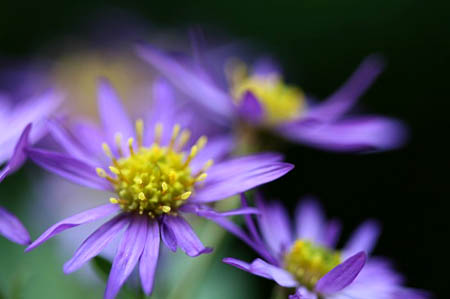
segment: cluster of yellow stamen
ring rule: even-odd
[[[294,244],[289,252],[285,255],[284,264],[285,269],[295,276],[299,283],[308,288],[313,289],[319,279],[321,278],[336,266],[340,264],[341,260],[340,253],[323,247],[306,240],[297,240]]]
[[[305,108],[305,98],[303,93],[299,88],[285,84],[279,74],[262,74],[248,75],[247,66],[241,62],[234,62],[228,71],[231,85],[231,93],[237,105],[243,100],[244,94],[248,91],[252,92],[257,98],[264,109],[265,113],[265,122],[269,124],[277,124],[298,118]]]
[[[174,126],[169,144],[165,146],[160,145],[163,129],[161,124],[155,125],[155,136],[153,144],[147,147],[143,144],[144,126],[142,120],[137,120],[136,125],[136,148],[134,138],[129,138],[127,143],[129,154],[125,155],[122,145],[122,136],[118,132],[115,137],[116,149],[118,157],[115,156],[107,143],[102,144],[105,154],[111,159],[112,164],[107,171],[101,168],[97,168],[97,174],[101,177],[107,179],[113,186],[118,197],[111,197],[109,202],[120,205],[123,211],[132,212],[145,213],[152,217],[168,213],[176,213],[177,209],[190,197],[194,190],[195,183],[202,181],[207,177],[206,171],[212,164],[212,160],[208,161],[201,170],[193,174],[190,167],[190,162],[206,144],[207,140],[205,136],[200,137],[187,153],[182,150],[190,138],[190,132],[186,130],[181,131],[179,124]]]

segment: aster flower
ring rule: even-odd
[[[319,103],[305,96],[299,88],[285,83],[279,68],[271,60],[261,59],[250,68],[243,63],[234,61],[228,56],[222,64],[215,59],[212,64],[210,59],[199,60],[209,54],[196,51],[195,60],[199,63],[186,63],[150,46],[138,46],[138,53],[143,59],[170,79],[173,84],[191,98],[194,102],[214,115],[214,119],[230,129],[240,127],[239,133],[250,128],[267,129],[296,142],[325,150],[344,152],[366,152],[387,150],[401,146],[405,139],[405,127],[397,120],[381,116],[356,116],[348,113],[355,105],[358,99],[377,77],[383,68],[380,57],[371,56],[364,60],[343,86],[325,100]],[[219,77],[215,71],[218,67],[224,70]]]
[[[24,148],[30,143],[36,142],[44,136],[46,132],[44,121],[45,118],[54,112],[61,102],[61,95],[52,91],[48,91],[40,95],[16,103],[6,94],[0,94],[0,133],[0,165],[6,163],[0,171],[0,182],[4,181],[5,177],[19,169],[25,161],[26,157],[24,153]],[[12,214],[0,206],[0,234],[13,242],[24,245],[29,244],[30,240],[29,234],[19,220]],[[32,122],[34,125],[34,130],[30,134]]]
[[[224,262],[255,275],[273,280],[279,285],[286,288],[296,288],[295,294],[291,295],[290,299],[342,299],[346,298],[365,299],[379,299],[424,298],[428,297],[424,292],[407,288],[402,285],[404,279],[400,274],[396,273],[390,263],[384,259],[373,257],[367,258],[374,247],[379,234],[379,226],[374,220],[369,220],[363,223],[353,234],[342,250],[335,249],[340,231],[340,223],[335,220],[327,221],[324,216],[320,207],[316,201],[309,199],[302,201],[296,209],[295,226],[295,232],[291,228],[287,212],[279,202],[268,203],[258,198],[256,203],[260,213],[257,223],[262,234],[262,238],[250,216],[245,216],[249,235],[235,227],[235,233],[255,249],[264,259],[257,259],[250,263],[232,258],[225,258]],[[247,207],[246,200],[242,196],[243,208]]]
[[[79,130],[71,131],[55,122],[52,131],[54,136],[65,149],[66,153],[56,152],[34,148],[27,148],[27,155],[37,164],[50,171],[81,185],[114,193],[107,204],[79,213],[53,225],[28,247],[27,251],[32,250],[57,234],[70,228],[102,218],[114,216],[88,237],[64,266],[64,272],[68,274],[76,270],[96,255],[125,228],[125,232],[119,244],[106,287],[105,298],[114,298],[134,268],[139,262],[139,271],[143,289],[147,295],[152,292],[154,274],[158,260],[160,240],[173,252],[179,247],[189,256],[194,257],[212,250],[204,246],[183,216],[194,211],[199,215],[223,218],[227,216],[257,212],[252,207],[223,212],[214,211],[207,204],[236,194],[280,177],[292,169],[292,165],[282,162],[279,154],[262,154],[221,161],[231,147],[230,142],[221,136],[208,142],[204,135],[194,142],[190,142],[190,131],[180,129],[168,85],[160,81],[155,85],[156,103],[145,123],[138,118],[134,129],[113,88],[106,80],[99,83],[98,100],[102,129]],[[122,141],[123,137],[129,138],[124,146]],[[213,160],[220,161],[213,165]],[[190,149],[185,148],[190,144]]]

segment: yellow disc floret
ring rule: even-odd
[[[310,289],[313,289],[318,280],[321,278],[341,262],[340,253],[320,246],[306,240],[297,240],[289,251],[285,256],[284,261],[284,266],[286,270],[293,274],[300,284]]]
[[[274,73],[261,75],[263,74],[248,75],[245,65],[241,63],[237,63],[230,69],[231,93],[237,105],[242,101],[244,94],[248,91],[252,92],[256,97],[264,109],[265,115],[265,123],[273,125],[281,123],[295,119],[299,117],[305,108],[305,98],[303,93],[299,88],[286,84],[279,75]]]
[[[175,213],[180,206],[189,198],[194,191],[195,183],[204,180],[206,176],[206,171],[213,163],[209,160],[201,170],[193,175],[190,165],[191,161],[206,144],[206,137],[201,137],[191,148],[189,152],[184,152],[183,148],[187,142],[190,135],[189,131],[185,130],[180,133],[180,125],[174,125],[169,145],[161,146],[162,124],[157,124],[155,128],[155,136],[154,143],[148,147],[143,146],[143,121],[137,120],[136,125],[137,148],[135,148],[133,137],[128,139],[128,155],[124,156],[121,142],[122,137],[119,133],[115,136],[118,158],[114,156],[109,146],[104,142],[103,150],[113,163],[108,169],[111,174],[100,168],[97,169],[98,175],[110,181],[115,190],[117,197],[110,198],[110,202],[119,205],[125,212],[137,212],[141,215],[145,213],[152,217],[168,213]]]

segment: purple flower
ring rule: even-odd
[[[7,163],[0,171],[0,182],[4,181],[5,177],[19,169],[25,161],[26,157],[24,150],[28,144],[36,142],[45,135],[46,131],[44,119],[55,111],[61,102],[61,95],[52,91],[48,91],[40,95],[14,104],[7,94],[0,94],[0,133],[0,165]],[[0,234],[13,242],[24,245],[29,244],[30,240],[29,234],[18,219],[4,208],[0,207]],[[31,122],[34,126],[34,130],[31,134]]]
[[[259,253],[263,259],[256,259],[251,264],[232,258],[225,258],[224,262],[258,276],[273,280],[280,286],[288,288],[296,288],[296,293],[288,298],[293,299],[315,299],[319,298],[334,299],[354,298],[375,299],[425,298],[429,297],[424,292],[403,287],[403,279],[401,275],[395,272],[390,263],[384,259],[367,257],[374,247],[380,231],[379,226],[375,221],[365,221],[353,234],[342,250],[334,249],[340,233],[340,223],[335,220],[326,220],[320,207],[316,201],[309,199],[302,201],[296,209],[295,230],[292,231],[287,212],[279,202],[265,202],[258,197],[257,204],[260,214],[257,223],[262,234],[262,238],[249,214],[245,216],[248,229],[248,234],[236,227],[234,232]],[[243,208],[247,208],[246,198],[242,195]]]
[[[138,53],[143,59],[162,73],[176,86],[210,114],[214,115],[214,119],[231,129],[236,128],[236,124],[246,123],[255,128],[269,129],[293,141],[325,150],[344,152],[367,152],[387,150],[401,146],[405,142],[406,130],[401,121],[381,116],[356,116],[348,113],[355,105],[358,99],[377,77],[383,68],[380,57],[371,56],[364,60],[343,86],[322,102],[318,103],[306,97],[300,89],[284,82],[279,68],[266,59],[259,60],[250,70],[244,63],[234,61],[228,57],[224,63],[206,59],[199,61],[203,53],[196,53],[194,66],[182,62],[150,46],[138,46]],[[217,68],[222,68],[222,76],[217,76]]]
[[[232,144],[227,137],[219,137],[208,142],[204,135],[192,143],[189,130],[182,130],[178,122],[184,119],[175,109],[169,86],[163,81],[157,81],[155,87],[155,104],[145,121],[137,120],[134,128],[112,86],[107,81],[101,80],[98,91],[98,103],[102,129],[77,125],[74,130],[68,130],[56,122],[52,123],[52,134],[67,153],[62,153],[32,148],[27,149],[27,153],[34,162],[46,169],[81,185],[114,193],[107,204],[72,216],[53,225],[28,247],[28,252],[57,234],[70,228],[102,218],[114,216],[88,237],[64,266],[64,273],[71,273],[95,256],[124,229],[125,231],[114,258],[104,298],[114,298],[138,262],[142,287],[146,294],[152,293],[154,275],[158,261],[160,238],[171,251],[176,251],[178,247],[191,257],[210,252],[210,248],[204,246],[183,216],[190,213],[219,221],[227,216],[258,212],[253,208],[245,208],[224,212],[212,210],[207,204],[239,193],[278,178],[292,169],[293,165],[281,162],[282,157],[277,154],[263,154],[227,160],[221,160],[229,151]],[[214,166],[212,160],[218,161]],[[125,143],[122,138],[128,138]]]

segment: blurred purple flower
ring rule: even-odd
[[[11,173],[19,169],[25,161],[26,157],[24,149],[30,143],[36,142],[44,136],[46,132],[45,123],[44,119],[54,112],[61,102],[62,98],[61,95],[52,91],[48,91],[38,96],[32,97],[26,100],[22,100],[18,103],[14,103],[7,94],[0,94],[0,133],[0,165],[7,163],[0,171],[0,183]],[[17,218],[6,210],[0,207],[0,234],[12,241],[24,245],[29,244],[30,241],[29,234]],[[32,122],[34,126],[33,133],[30,133]]]
[[[293,141],[325,150],[344,152],[368,152],[388,150],[399,147],[405,142],[406,128],[400,121],[382,116],[356,116],[348,113],[355,105],[358,99],[372,83],[381,72],[383,63],[379,57],[371,56],[365,59],[343,86],[321,103],[317,103],[305,97],[300,89],[284,83],[279,67],[269,60],[261,59],[250,70],[241,62],[230,63],[231,59],[222,64],[219,59],[212,61],[208,59],[200,60],[208,55],[197,50],[191,63],[187,63],[148,45],[138,46],[137,54],[171,80],[173,84],[187,95],[197,104],[208,111],[215,120],[226,126],[231,130],[237,122],[245,122],[254,127],[269,129]],[[218,63],[223,69],[221,77],[229,77],[225,80],[213,72]]]
[[[324,298],[328,299],[361,298],[373,299],[428,298],[425,292],[407,288],[402,285],[404,281],[402,276],[395,272],[389,261],[379,258],[367,258],[374,247],[380,231],[379,225],[374,221],[366,221],[355,231],[341,251],[335,249],[341,229],[340,223],[336,220],[326,221],[321,208],[315,200],[309,199],[303,201],[297,206],[295,221],[295,231],[292,231],[287,212],[279,202],[268,203],[258,197],[257,204],[259,212],[258,225],[262,234],[262,238],[249,214],[244,217],[250,234],[246,233],[230,222],[226,224],[233,228],[234,233],[242,239],[259,253],[263,259],[256,259],[251,264],[232,258],[225,258],[224,262],[258,276],[273,280],[280,286],[288,288],[297,288],[295,294],[288,298],[293,299],[311,299]],[[248,208],[244,195],[242,195],[243,208]]]
[[[256,213],[255,208],[246,208],[223,212],[216,211],[209,207],[208,203],[220,200],[281,177],[294,167],[290,164],[281,162],[282,157],[277,154],[262,154],[221,161],[233,145],[228,137],[219,137],[207,143],[204,135],[195,142],[190,142],[189,131],[182,129],[177,123],[185,120],[175,107],[169,85],[163,81],[155,81],[155,104],[145,122],[145,126],[156,130],[144,130],[144,122],[138,119],[134,129],[114,89],[106,80],[101,80],[98,91],[98,103],[102,129],[81,125],[70,131],[54,120],[51,127],[52,134],[67,153],[62,153],[33,148],[25,150],[33,161],[42,167],[80,185],[115,193],[115,197],[110,197],[109,203],[72,216],[53,225],[28,247],[28,252],[57,234],[70,228],[110,216],[116,215],[88,237],[64,266],[64,273],[71,273],[101,252],[103,248],[126,228],[114,259],[105,292],[105,298],[114,298],[138,262],[141,281],[144,292],[149,295],[152,291],[154,276],[158,260],[160,240],[173,252],[179,247],[189,256],[194,257],[212,250],[203,245],[183,215],[193,213],[205,218],[212,217],[220,219],[233,215]],[[122,137],[130,137],[126,146],[122,146]],[[187,145],[191,145],[190,151],[183,150]],[[104,160],[102,151],[109,158]],[[219,162],[212,166],[212,159]]]

